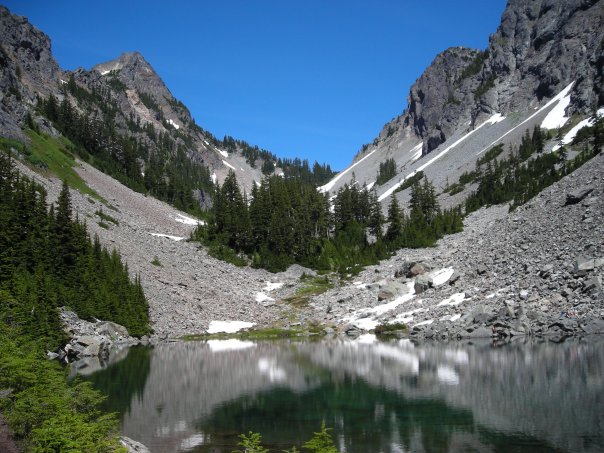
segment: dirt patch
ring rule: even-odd
[[[4,453],[18,453],[22,451],[18,446],[13,437],[12,432],[6,420],[2,414],[0,414],[0,450]]]

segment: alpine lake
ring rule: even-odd
[[[318,341],[250,341],[235,339],[162,343],[152,347],[132,347],[98,371],[80,365],[80,373],[108,396],[105,409],[119,413],[122,433],[146,445],[153,452],[229,452],[239,449],[239,433],[261,432],[263,445],[272,452],[299,447],[326,423],[340,452],[604,452],[604,336],[560,339],[524,339],[498,344],[491,341],[414,343],[408,340],[379,341],[367,334],[353,340],[325,339]]]

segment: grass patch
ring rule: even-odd
[[[156,266],[161,267],[162,265],[160,261],[157,256],[154,256],[154,258],[151,262],[152,265]]]
[[[218,244],[211,244],[208,249],[208,254],[213,257],[218,259],[232,264],[238,267],[245,267],[248,263],[246,259],[237,254],[238,253],[226,245]]]
[[[401,332],[408,332],[408,326],[402,323],[393,323],[391,324],[381,324],[377,326],[374,330],[375,335],[379,338],[389,338],[397,335]]]
[[[88,195],[108,206],[108,202],[89,187],[73,168],[76,163],[73,154],[69,151],[69,147],[73,147],[70,141],[64,137],[56,138],[30,130],[25,131],[30,141],[29,145],[13,140],[0,137],[0,149],[7,152],[12,148],[16,149],[30,168],[39,173],[45,175],[51,174],[62,180],[66,181],[70,188],[77,189],[80,193]]]
[[[181,338],[186,341],[195,341],[213,339],[232,339],[253,340],[257,341],[264,340],[272,340],[292,338],[302,338],[323,336],[324,332],[322,328],[319,324],[308,324],[310,325],[289,328],[277,327],[273,327],[243,330],[235,333],[225,333],[207,334],[209,333],[185,335]]]
[[[98,225],[102,228],[106,229],[110,229],[110,225],[102,221],[98,222]]]
[[[303,307],[307,305],[312,297],[321,294],[334,287],[334,285],[331,281],[328,276],[321,276],[313,277],[303,274],[300,280],[304,282],[304,286],[298,288],[294,294],[284,299],[284,301],[295,307]]]
[[[100,217],[102,221],[106,222],[110,222],[116,225],[119,225],[119,221],[111,216],[105,213],[101,210],[94,211],[96,212],[94,213]]]

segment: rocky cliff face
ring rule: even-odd
[[[495,113],[507,114],[517,111],[525,111],[552,97],[574,80],[568,113],[587,113],[597,104],[604,103],[603,81],[604,45],[604,1],[584,0],[510,0],[498,29],[491,37],[488,48],[483,52],[459,47],[448,49],[437,56],[433,62],[411,88],[408,97],[408,107],[401,116],[386,125],[378,140],[394,135],[404,138],[414,135],[423,141],[423,154],[431,152],[469,122],[472,127]]]
[[[47,97],[50,93],[57,93],[59,82],[62,72],[52,56],[50,38],[28,22],[26,18],[10,14],[7,8],[0,6],[0,28],[2,37],[0,47],[0,129],[4,135],[15,138],[22,138],[21,125],[27,112],[27,105],[33,104],[37,93]]]

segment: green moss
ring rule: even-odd
[[[319,337],[325,335],[322,326],[311,322],[310,324],[293,327],[284,327],[274,326],[265,328],[251,329],[243,330],[235,333],[197,334],[184,335],[181,339],[187,341],[194,341],[214,339],[236,339],[260,341],[263,340],[271,340],[291,338],[298,338]]]
[[[319,295],[334,287],[333,283],[328,276],[309,277],[304,274],[300,279],[304,282],[304,286],[298,288],[294,294],[284,299],[284,301],[296,307],[302,307],[307,305],[312,297]]]
[[[408,332],[408,326],[402,323],[393,323],[391,324],[381,324],[377,326],[374,330],[376,336],[381,339],[387,339],[396,336],[402,332]]]

